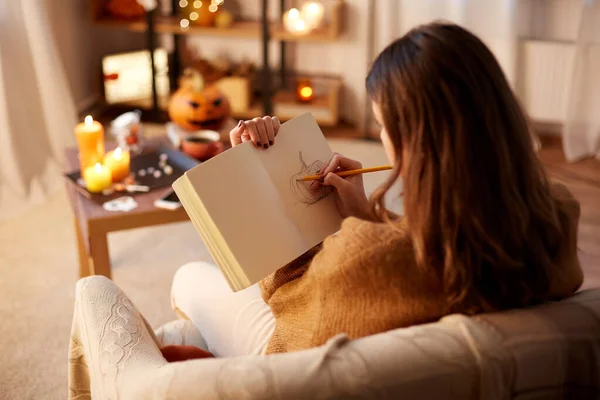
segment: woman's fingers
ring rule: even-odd
[[[325,177],[328,173],[336,171],[340,165],[341,155],[340,155],[336,153],[330,158],[329,162],[321,172],[320,175]]]
[[[265,121],[261,117],[257,117],[252,120],[255,122],[258,135],[260,137],[260,141],[256,144],[260,147],[262,146],[266,150],[269,146],[269,141],[266,129]]]
[[[257,146],[261,145],[261,142],[256,123],[254,120],[244,121],[245,127],[246,125],[246,130],[251,140],[255,146]]]
[[[275,131],[274,130],[274,123],[271,117],[270,116],[266,116],[262,118],[262,119],[264,123],[266,132],[268,145],[271,146],[274,144]]]
[[[281,124],[277,117],[266,116],[261,118],[258,117],[251,120],[244,121],[240,121],[237,126],[230,131],[230,139],[233,147],[234,147],[244,142],[252,141],[255,146],[266,149],[274,144],[274,140],[278,133]]]
[[[335,187],[338,193],[344,193],[352,188],[352,184],[343,178],[333,173],[327,173],[324,178],[324,184]]]
[[[244,123],[241,119],[238,124],[230,131],[230,141],[233,147],[237,146],[243,142],[243,137],[245,133],[245,125]]]
[[[277,136],[281,124],[279,119],[275,116],[274,115],[271,119],[274,132],[274,136]]]
[[[242,132],[241,139],[242,143],[246,142],[251,141],[251,139],[250,134],[246,131],[248,130],[244,130],[244,132]]]
[[[319,175],[323,175],[323,171],[328,167],[332,159],[337,153],[332,153],[332,155],[326,160],[324,164],[321,168],[318,173]]]
[[[330,173],[337,171],[338,169],[342,170],[346,170],[357,169],[362,168],[362,164],[358,161],[345,157],[338,153],[334,153],[330,159],[322,169],[319,173],[319,175],[324,176]]]

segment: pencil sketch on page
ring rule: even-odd
[[[316,175],[324,165],[324,162],[319,160],[314,161],[310,164],[307,164],[304,160],[301,152],[299,151],[300,171],[292,176],[290,180],[290,190],[297,202],[308,206],[314,204],[331,193],[333,189],[327,186],[322,186],[317,190],[313,190],[309,187],[312,182],[307,181],[297,180],[308,175]]]

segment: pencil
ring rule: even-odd
[[[380,166],[374,167],[343,171],[335,172],[335,174],[341,177],[349,176],[359,174],[381,171],[385,170],[389,170],[393,168],[390,164],[385,166]],[[309,181],[318,180],[324,177],[320,175],[309,175],[311,176],[306,176],[302,178],[298,178],[297,181]]]

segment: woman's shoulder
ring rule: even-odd
[[[335,234],[327,238],[324,243],[324,250],[332,250],[336,249],[346,257],[353,257],[367,253],[371,253],[384,252],[389,255],[393,253],[404,253],[408,252],[412,254],[412,243],[405,220],[401,217],[396,220],[389,222],[374,222],[361,219],[354,217],[348,217],[343,222],[340,230]]]

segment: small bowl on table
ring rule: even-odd
[[[181,142],[181,148],[183,152],[189,156],[202,161],[207,160],[221,153],[224,149],[223,143],[220,140],[220,135],[218,132],[211,130],[202,130],[190,134],[183,138]]]

